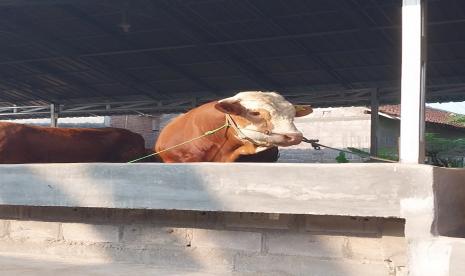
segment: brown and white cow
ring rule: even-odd
[[[302,133],[296,129],[293,121],[295,117],[303,116],[311,113],[312,109],[308,106],[301,106],[297,108],[278,94],[274,92],[265,92],[251,91],[239,93],[232,97],[208,103],[198,107],[176,118],[163,128],[155,145],[155,151],[161,151],[204,134],[207,131],[215,129],[225,124],[229,116],[230,127],[225,128],[213,134],[176,148],[164,152],[159,155],[164,162],[224,162],[247,161],[276,161],[278,152],[276,146],[284,147],[299,144],[302,140]]]
[[[146,154],[146,150],[144,146],[144,140],[141,135],[132,132],[124,129],[112,128],[55,128],[34,126],[4,122],[0,122],[0,163],[6,164],[21,163],[59,163],[82,162],[126,162]]]

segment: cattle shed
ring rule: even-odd
[[[61,117],[182,112],[206,102],[226,97],[243,90],[276,90],[295,104],[310,104],[315,107],[364,105],[372,108],[372,133],[376,133],[379,104],[401,103],[400,163],[390,164],[39,164],[0,165],[0,270],[1,274],[44,275],[59,274],[88,275],[244,275],[459,275],[463,273],[465,253],[465,171],[421,165],[424,159],[424,102],[465,101],[465,2],[457,0],[116,0],[0,0],[0,118]]]

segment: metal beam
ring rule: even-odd
[[[338,2],[337,6],[340,8],[340,12],[348,14],[353,22],[355,22],[362,32],[366,32],[371,24],[372,27],[378,27],[378,26],[371,16],[363,9],[361,9],[361,4],[353,0],[344,0]],[[393,39],[387,35],[384,29],[380,30],[383,37],[390,47],[391,51],[397,46]],[[388,18],[384,11],[384,10],[379,9],[379,11],[384,17]],[[347,1],[351,1],[350,5]],[[393,26],[392,22],[390,22]]]
[[[32,118],[36,117],[51,118],[58,118],[58,114],[61,117],[86,116],[121,114],[155,113],[176,112],[183,112],[192,108],[192,99],[187,99],[181,100],[170,101],[163,103],[155,101],[135,101],[113,102],[107,102],[87,104],[54,104],[27,106],[6,106],[0,107],[0,117],[9,118]]]
[[[319,66],[330,75],[338,81],[340,82],[343,87],[348,89],[353,88],[349,81],[343,77],[343,76],[328,65],[322,58],[311,51],[307,48],[305,44],[296,39],[290,39],[291,42],[304,53],[304,55]],[[245,2],[253,11],[257,15],[263,20],[273,26],[280,33],[285,35],[290,33],[286,29],[276,22],[270,16],[263,13],[253,2],[246,0]]]
[[[272,79],[268,77],[258,68],[254,65],[241,59],[225,47],[208,47],[209,39],[206,37],[212,37],[217,39],[218,33],[209,22],[198,17],[188,8],[178,4],[174,1],[158,2],[155,4],[151,1],[149,6],[152,10],[161,7],[165,13],[171,24],[182,30],[188,30],[191,37],[197,46],[217,55],[225,62],[240,72],[263,88],[270,90],[281,87],[281,85]],[[195,16],[196,20],[192,20]]]
[[[95,4],[112,7],[115,1],[107,1],[85,0],[0,0],[0,6],[51,6],[59,4],[73,4],[77,3],[82,4]],[[301,12],[294,14],[283,16],[277,16],[280,17],[285,17],[306,16],[314,14],[321,13],[321,10],[316,12]],[[397,1],[387,1],[380,4],[382,7],[386,7],[397,6]],[[195,3],[203,3],[201,4],[216,2],[216,0],[212,0],[204,1],[196,0]],[[362,8],[365,9],[373,7],[374,5],[366,4],[366,2]],[[330,12],[333,10],[326,10],[322,12]]]
[[[24,83],[18,83],[17,81],[9,80],[4,80],[3,77],[0,86],[0,92],[2,93],[2,97],[5,98],[5,96],[12,100],[16,101],[20,98],[24,102],[24,96],[32,100],[39,100],[47,102],[50,102],[50,97],[45,98],[40,92],[36,91],[28,85]],[[2,73],[0,73],[0,78],[5,75]],[[23,97],[19,97],[20,94]]]
[[[180,45],[176,45],[159,47],[153,47],[135,48],[127,50],[108,51],[71,55],[53,55],[45,57],[13,60],[0,62],[0,65],[20,64],[34,62],[47,61],[55,59],[63,59],[67,58],[74,59],[89,57],[109,56],[139,53],[186,49],[189,48],[197,48],[203,46],[199,44],[184,44]],[[203,44],[205,46],[216,46],[237,45],[247,43],[252,43],[266,41],[284,40],[330,35],[337,34],[358,32],[358,29],[350,29],[345,31],[344,30],[338,31],[300,34],[283,36],[275,36],[249,39],[235,40],[228,40],[216,42],[207,42]],[[379,47],[377,48],[365,48],[350,50],[341,50],[321,51],[312,53],[315,55],[321,56],[339,54],[347,54],[380,51],[389,51],[393,47]],[[465,41],[451,41],[447,42],[432,42],[428,44],[430,47],[435,46],[455,44],[465,44]],[[381,29],[384,27],[379,27],[375,28],[367,28],[368,30]],[[277,56],[273,58],[280,58]]]
[[[113,28],[109,28],[98,21],[93,17],[89,15],[75,6],[68,5],[64,5],[60,7],[70,14],[85,21],[88,24],[98,29],[102,32],[109,35],[113,39],[117,40],[128,48],[137,48],[141,45],[138,45],[133,41],[128,40],[127,38],[123,36]],[[214,95],[218,95],[218,88],[214,87],[208,83],[196,76],[192,73],[173,63],[167,59],[160,55],[156,55],[156,59],[151,56],[147,56],[148,59],[160,64],[181,75],[203,88]]]
[[[52,69],[49,65],[41,63],[31,63],[27,65],[30,69],[31,68],[35,69],[50,77],[56,78],[58,80],[66,84],[65,86],[74,89],[78,91],[84,91],[91,94],[96,97],[102,97],[115,100],[113,96],[105,94],[91,86],[79,79],[70,75],[57,75],[52,73],[48,74],[46,73]],[[57,86],[49,86],[50,89]],[[65,99],[61,101],[67,101]],[[48,99],[53,100],[54,99]]]
[[[72,3],[76,3],[78,1],[74,0],[43,0],[45,1],[39,0],[0,0],[0,6],[45,6],[52,5],[61,4],[64,2]],[[79,3],[91,4],[95,4],[99,1],[91,0],[79,0]],[[100,1],[100,5],[101,4],[104,5],[106,1]],[[111,4],[106,4],[109,5]]]
[[[42,49],[45,49],[49,52],[57,56],[65,57],[69,57],[83,65],[107,75],[111,76],[116,80],[131,89],[136,91],[141,94],[151,98],[154,98],[160,95],[155,95],[153,87],[148,87],[141,83],[141,81],[128,74],[97,60],[93,60],[90,62],[79,57],[80,52],[74,43],[69,43],[55,36],[49,32],[38,29],[36,24],[31,23],[18,20],[18,17],[14,17],[14,19],[10,18],[2,18],[2,26],[7,27],[11,30],[11,32],[16,34],[23,40],[32,42]]]

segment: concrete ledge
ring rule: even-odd
[[[245,212],[340,215],[388,217],[405,217],[400,207],[403,200],[411,198],[432,198],[433,176],[433,167],[416,165],[385,164],[226,164],[197,163],[193,164],[76,164],[4,165],[0,166],[0,205],[53,206],[146,209],[164,209]]]

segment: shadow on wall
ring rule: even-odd
[[[196,254],[189,250],[192,231],[167,227],[156,228],[145,225],[160,221],[150,215],[150,210],[94,208],[6,206],[0,206],[1,218],[16,219],[9,222],[7,239],[36,242],[41,241],[47,244],[35,248],[34,253],[83,258],[104,261],[143,263],[169,267],[200,269],[205,269],[202,259],[198,259]],[[56,171],[62,169],[58,163],[48,165],[2,165],[1,170],[8,171],[1,174],[8,181],[0,182],[0,189],[8,193],[0,193],[0,202],[11,202],[11,198],[17,198],[19,203],[25,199],[38,206],[97,206],[101,204],[108,206],[116,206],[115,202],[127,202],[129,208],[137,206],[144,206],[148,202],[137,202],[137,193],[141,192],[137,180],[140,176],[138,171],[134,169],[119,171],[120,165],[111,166],[103,171],[84,164],[76,164],[66,167],[69,172],[67,180],[58,178]],[[143,190],[144,193],[165,193],[167,201],[175,200],[177,195],[170,191],[178,189],[183,190],[182,185],[170,184],[171,189],[163,189],[164,184],[154,179],[152,191]],[[120,179],[121,172],[136,180],[131,183],[125,183]],[[196,187],[200,195],[211,203],[208,193],[201,195],[202,187]],[[166,217],[170,220],[183,220],[183,216]],[[8,249],[21,253],[21,247],[16,246]],[[192,180],[196,177],[195,173],[190,173],[186,178]],[[31,176],[40,181],[31,181]],[[62,181],[66,181],[67,185],[62,185]],[[155,250],[160,246],[164,250]],[[122,165],[128,168],[132,165]],[[10,185],[9,189],[3,186]],[[17,189],[11,189],[14,185]],[[2,251],[8,248],[3,247]]]
[[[436,218],[433,232],[437,232],[437,235],[461,238],[465,238],[465,169],[461,168],[435,168],[434,181],[434,189],[436,198],[437,210]]]
[[[205,177],[202,170],[188,164],[177,166],[154,164],[123,165],[115,164],[97,168],[84,163],[65,166],[69,171],[66,179],[59,179],[56,171],[64,169],[59,165],[0,165],[4,181],[0,183],[0,202],[11,202],[18,198],[18,205],[25,197],[40,206],[90,206],[86,208],[59,207],[0,206],[1,218],[10,219],[9,232],[3,240],[18,240],[25,246],[2,246],[0,251],[15,251],[19,253],[27,248],[28,237],[37,244],[32,250],[36,253],[75,257],[106,261],[150,264],[162,267],[203,271],[214,271],[263,272],[280,274],[292,272],[331,273],[335,275],[353,275],[361,264],[331,260],[343,257],[352,258],[349,239],[336,233],[334,237],[318,234],[318,230],[308,228],[308,216],[296,215],[283,215],[273,219],[267,214],[234,213],[166,210],[146,210],[142,208],[161,202],[149,202],[152,194],[182,210],[201,209],[208,205],[213,210],[224,210],[231,202],[219,202],[214,194],[224,190],[217,179]],[[140,170],[144,166],[161,166],[166,174],[162,181],[156,178],[156,174],[143,174],[148,170]],[[140,187],[138,179],[153,179],[150,187]],[[94,208],[102,203],[115,208]],[[124,209],[118,207],[121,202],[125,202]],[[38,245],[36,238],[47,245]],[[123,179],[135,179],[129,183]],[[252,183],[260,179],[249,179]],[[32,175],[35,181],[30,181]]]

